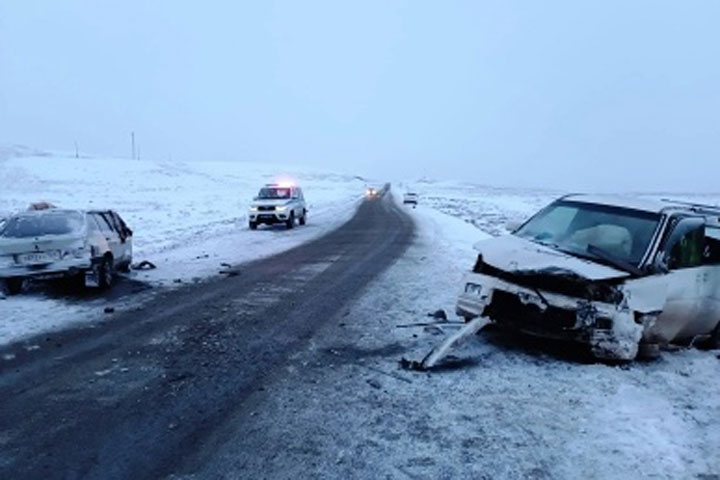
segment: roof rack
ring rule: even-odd
[[[701,212],[720,213],[720,206],[716,205],[712,205],[696,203],[663,198],[661,201],[678,205],[682,206],[691,207],[694,211]]]

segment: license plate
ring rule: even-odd
[[[54,261],[58,258],[57,252],[41,252],[37,253],[33,253],[23,254],[19,256],[20,263],[33,265],[38,264],[45,264],[50,263]]]

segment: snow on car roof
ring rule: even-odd
[[[83,212],[79,210],[70,209],[50,208],[52,209],[32,210],[26,210],[17,212],[11,216],[17,217],[22,216],[37,216],[49,214],[82,214]]]
[[[638,197],[618,195],[584,194],[573,194],[563,197],[562,199],[603,205],[614,206],[643,211],[656,213],[660,213],[670,207],[681,208],[688,208],[688,205],[664,200],[658,200]]]

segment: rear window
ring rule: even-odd
[[[46,213],[35,215],[23,215],[9,218],[5,224],[0,227],[0,237],[11,238],[21,238],[36,237],[50,235],[64,235],[79,231],[83,228],[84,223],[84,219],[83,215],[77,212],[68,212],[56,213]]]

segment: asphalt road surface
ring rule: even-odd
[[[0,363],[0,478],[95,478],[99,479],[172,477],[192,471],[212,456],[213,444],[242,434],[243,419],[264,408],[253,397],[270,377],[291,376],[286,366],[292,357],[310,346],[316,331],[337,316],[377,276],[401,256],[413,239],[413,221],[387,196],[362,203],[354,217],[341,228],[317,240],[271,258],[237,267],[238,275],[226,276],[159,294],[151,302],[114,314],[113,320],[91,329],[85,328],[44,335],[29,343],[41,346],[31,351],[12,349],[12,359]],[[0,351],[7,357],[13,346]]]

